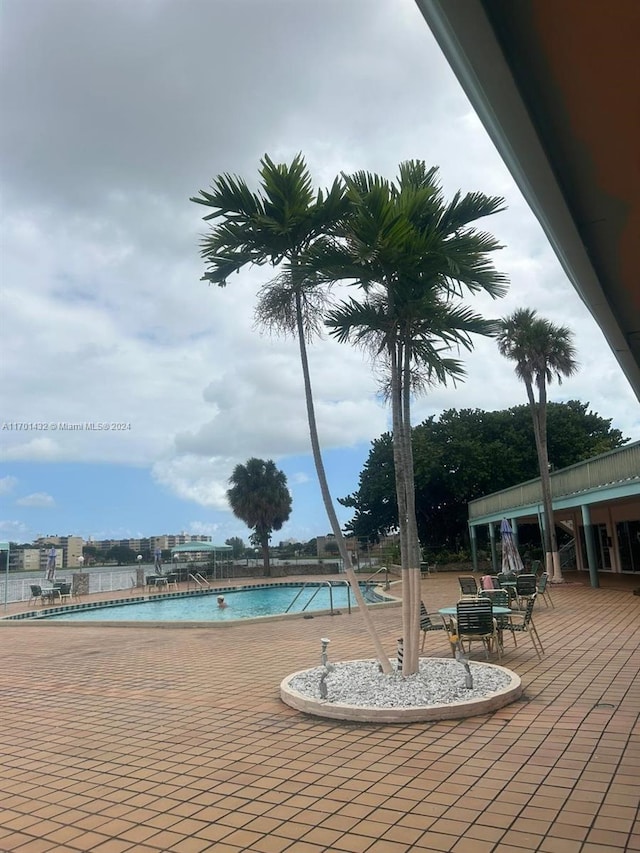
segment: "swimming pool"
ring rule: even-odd
[[[346,610],[349,606],[356,607],[353,595],[344,583],[332,585],[322,584],[284,584],[257,586],[246,588],[218,588],[204,591],[163,594],[152,594],[143,600],[133,599],[126,602],[95,602],[62,608],[54,608],[36,614],[34,618],[50,621],[85,621],[94,622],[117,621],[139,622],[143,621],[164,622],[188,621],[201,622],[227,622],[263,616],[273,616],[288,613],[310,613],[328,610]],[[372,586],[360,584],[367,602],[379,602],[384,600],[374,592]],[[223,595],[228,606],[224,608],[217,607],[217,595]]]

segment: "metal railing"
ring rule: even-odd
[[[555,499],[595,489],[640,479],[640,441],[611,451],[594,458],[551,473],[550,477],[552,496]],[[542,500],[541,484],[540,477],[469,502],[469,519],[471,520],[518,507],[539,504]]]
[[[346,585],[347,593],[348,612],[351,614],[351,592],[349,583],[345,580],[337,581],[309,582],[303,583],[293,600],[287,608],[285,613],[289,613],[304,591],[309,587],[314,587],[315,589],[312,595],[299,612],[305,612],[322,588],[326,587],[329,591],[330,612],[333,616],[335,611],[333,601],[333,585],[337,586]]]
[[[130,568],[126,570],[88,573],[89,583],[89,594],[108,592],[131,589],[136,584]],[[51,584],[42,577],[14,578],[9,577],[8,583],[4,576],[0,581],[0,597],[3,601],[6,587],[6,599],[8,603],[27,601],[31,598],[31,585],[38,585],[47,586]],[[57,580],[71,579],[76,572],[67,571],[63,570]]]
[[[389,568],[386,566],[382,566],[366,578],[365,577],[364,583],[369,583],[378,575],[384,571],[385,577],[385,589],[390,589],[389,574]]]

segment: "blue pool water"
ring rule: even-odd
[[[284,586],[268,586],[242,590],[225,589],[190,595],[164,598],[159,597],[155,600],[125,604],[94,607],[70,611],[45,617],[47,620],[72,621],[208,621],[223,622],[255,617],[303,612],[310,613],[331,608],[330,590],[324,585],[304,587],[288,585]],[[346,586],[341,584],[333,587],[331,591],[334,609],[347,610],[350,598],[352,608],[357,606],[352,593],[348,593]],[[217,594],[223,594],[228,607],[219,609],[217,602]],[[362,588],[366,600],[379,600],[370,590]]]

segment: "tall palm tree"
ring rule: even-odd
[[[234,515],[246,523],[253,532],[252,541],[262,548],[265,575],[270,576],[271,572],[270,568],[269,545],[272,532],[280,529],[290,516],[292,501],[287,485],[286,475],[278,469],[273,461],[251,458],[244,465],[240,464],[236,465],[229,480],[230,487],[227,492],[227,497]]]
[[[523,308],[515,311],[509,316],[503,319],[497,340],[500,354],[515,362],[515,372],[519,379],[524,382],[533,421],[534,434],[540,474],[544,513],[543,538],[546,568],[552,582],[563,582],[559,558],[554,520],[547,442],[547,384],[552,382],[555,377],[560,385],[563,377],[569,377],[577,372],[578,366],[572,332],[568,327],[554,324],[548,320],[539,316],[535,310]],[[534,384],[538,390],[537,400],[534,391]]]
[[[383,370],[392,413],[394,459],[400,535],[403,590],[404,675],[418,670],[420,591],[420,545],[417,532],[411,434],[411,395],[435,383],[461,379],[465,372],[460,361],[447,355],[452,347],[472,349],[471,333],[493,334],[498,327],[454,301],[466,292],[483,291],[497,298],[505,293],[506,280],[490,263],[490,253],[501,247],[494,237],[471,227],[470,222],[503,210],[503,200],[478,193],[456,196],[445,204],[435,167],[428,169],[423,161],[401,163],[397,183],[362,171],[345,179],[352,210],[338,238],[330,237],[317,242],[308,254],[308,266],[327,281],[347,280],[365,292],[364,303],[348,299],[328,314],[328,325],[339,340],[353,339],[370,347]]]
[[[214,180],[211,192],[203,191],[191,200],[214,209],[204,220],[222,219],[202,241],[202,255],[210,266],[204,278],[223,287],[229,275],[249,264],[279,266],[283,261],[286,267],[262,290],[257,311],[257,320],[276,330],[293,333],[297,336],[303,373],[308,423],[313,456],[324,505],[344,566],[364,623],[373,643],[376,655],[384,672],[391,672],[391,665],[375,629],[351,564],[351,560],[331,497],[319,443],[306,346],[318,323],[318,310],[323,298],[316,279],[301,266],[300,259],[321,235],[332,234],[349,209],[342,182],[336,179],[326,194],[319,190],[314,196],[311,177],[302,155],[297,154],[290,164],[275,164],[267,155],[262,159],[260,171],[261,185],[259,194],[252,192],[241,178],[224,173]]]

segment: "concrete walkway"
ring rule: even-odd
[[[640,851],[640,727],[640,598],[624,588],[589,589],[584,580],[551,590],[556,609],[536,608],[535,620],[547,654],[539,661],[527,636],[520,636],[517,650],[508,636],[503,663],[521,676],[526,690],[521,700],[491,715],[460,721],[403,725],[358,725],[305,717],[279,701],[279,683],[285,675],[320,663],[320,637],[329,636],[331,660],[373,656],[358,614],[199,628],[104,627],[88,624],[3,624],[0,631],[3,653],[0,699],[0,850],[26,853],[75,852],[276,853],[404,853],[408,851],[595,853]],[[429,611],[456,601],[459,592],[455,574],[425,578],[421,585]],[[400,608],[374,610],[374,620],[391,657],[400,633]],[[445,634],[429,633],[424,651],[431,656],[449,656]]]

